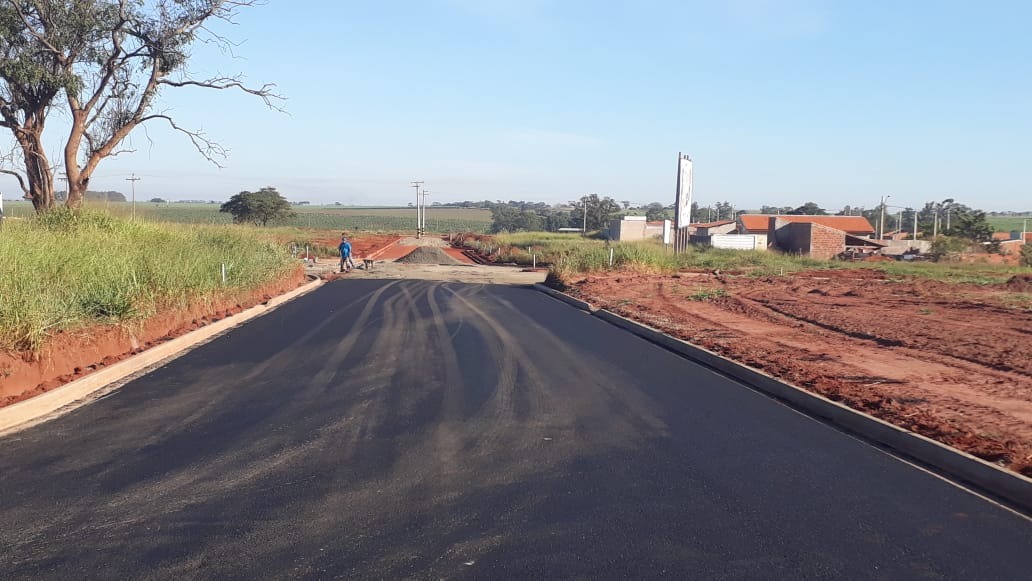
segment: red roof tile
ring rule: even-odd
[[[746,214],[740,216],[739,219],[746,230],[751,231],[767,231],[771,216],[786,222],[813,223],[844,231],[849,233],[863,235],[876,233],[866,218],[859,216],[825,216],[803,215],[778,215]]]

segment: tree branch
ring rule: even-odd
[[[213,140],[209,139],[200,131],[191,131],[177,125],[170,116],[162,114],[155,114],[144,117],[139,120],[141,124],[151,120],[159,119],[164,120],[175,130],[183,133],[188,136],[199,153],[206,159],[218,168],[223,169],[224,167],[216,158],[223,159],[227,158],[229,153],[227,149]]]
[[[24,195],[23,197],[28,198],[30,194],[28,187],[23,176],[18,171],[4,169],[0,169],[0,174],[5,174],[14,176],[17,180],[22,191]]]
[[[276,85],[269,82],[256,89],[245,86],[239,77],[215,77],[202,81],[189,80],[181,81],[175,81],[168,79],[160,79],[157,84],[175,87],[185,87],[190,86],[220,90],[237,89],[249,94],[260,97],[268,108],[285,113],[283,108],[273,101],[286,101],[285,96],[272,92]]]

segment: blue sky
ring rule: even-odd
[[[275,1],[241,13],[236,26],[216,28],[241,44],[230,56],[200,45],[190,66],[195,74],[243,72],[252,83],[275,82],[286,97],[286,115],[266,110],[260,102],[239,94],[170,90],[161,101],[187,127],[200,127],[232,150],[224,170],[215,169],[194,153],[186,140],[157,125],[132,137],[137,153],[102,163],[91,187],[128,191],[127,173],[141,174],[137,196],[223,199],[240,190],[273,185],[291,199],[352,204],[401,204],[412,198],[409,180],[426,180],[433,200],[516,199],[562,202],[590,192],[640,202],[673,200],[676,155],[681,150],[696,159],[695,194],[701,205],[727,199],[739,207],[800,204],[811,200],[833,210],[845,204],[875,206],[883,193],[904,206],[947,197],[984,209],[1032,208],[1032,44],[1032,2],[734,0],[721,2],[533,0]],[[64,130],[57,116],[50,131],[54,150]]]

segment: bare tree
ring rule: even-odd
[[[211,42],[229,51],[231,43],[207,27],[213,20],[231,21],[240,9],[262,3],[258,0],[59,0],[0,0],[0,26],[5,27],[0,46],[0,56],[15,56],[21,67],[0,66],[4,87],[0,94],[1,125],[10,128],[22,149],[29,196],[39,212],[53,206],[53,181],[51,168],[42,147],[42,131],[48,111],[62,95],[69,112],[72,127],[63,148],[64,169],[68,183],[68,207],[80,207],[91,178],[102,160],[128,151],[121,146],[133,130],[149,121],[163,122],[187,136],[203,157],[219,166],[228,151],[201,132],[182,127],[166,112],[154,109],[162,89],[189,87],[241,91],[258,97],[273,109],[280,98],[270,83],[257,88],[247,86],[239,76],[218,76],[196,80],[185,69],[193,42]]]

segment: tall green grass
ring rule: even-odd
[[[54,332],[102,323],[127,324],[166,308],[176,308],[237,294],[283,277],[294,267],[287,248],[259,235],[255,229],[236,226],[198,226],[134,223],[101,212],[60,210],[32,219],[7,222],[0,231],[0,349],[38,350]],[[221,265],[226,264],[227,280],[222,282]]]
[[[476,243],[481,251],[494,252],[498,261],[529,265],[535,254],[539,264],[548,264],[557,275],[565,277],[575,274],[614,268],[622,268],[654,272],[673,272],[684,269],[733,270],[746,270],[757,275],[787,272],[808,269],[833,267],[828,262],[770,252],[725,250],[702,246],[692,247],[686,252],[676,253],[656,241],[644,241],[606,244],[603,240],[578,235],[539,233],[520,233],[497,236],[493,240]]]
[[[990,284],[1002,282],[1020,272],[1028,272],[1027,268],[992,264],[916,263],[893,262],[859,263],[815,259],[784,254],[772,251],[748,251],[717,249],[702,245],[692,246],[685,252],[676,254],[655,240],[612,244],[608,247],[603,240],[571,234],[529,233],[496,236],[492,239],[466,242],[482,252],[493,255],[498,262],[513,262],[523,265],[530,264],[536,254],[538,264],[549,265],[554,275],[563,280],[577,274],[610,269],[627,269],[650,272],[665,273],[695,269],[718,270],[755,276],[781,275],[802,270],[860,268],[880,270],[892,277],[913,277],[960,283]]]

